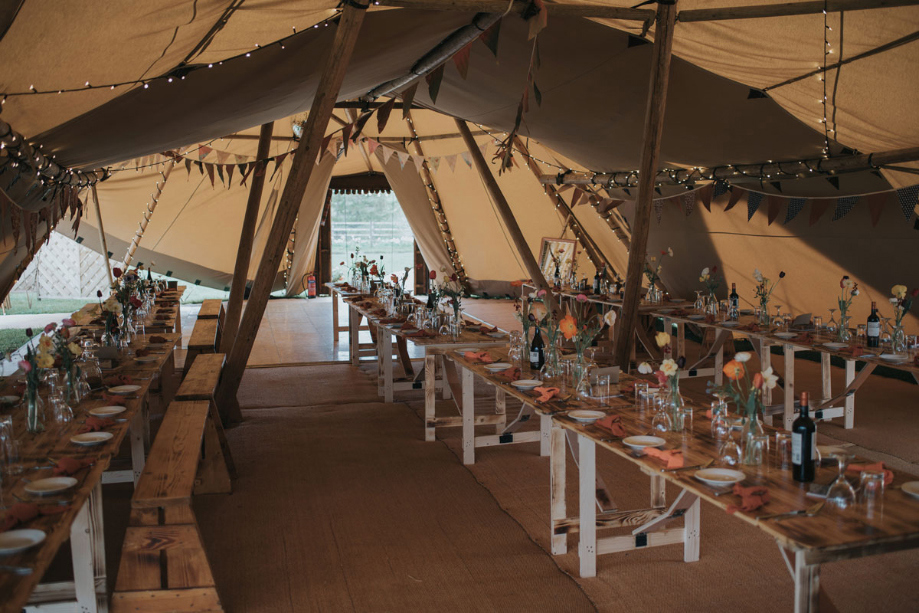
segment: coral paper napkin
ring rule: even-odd
[[[666,468],[670,469],[681,468],[684,466],[684,459],[682,454],[682,450],[663,450],[652,447],[644,447],[644,454],[666,464]]]
[[[554,387],[536,387],[534,391],[541,394],[537,399],[537,402],[543,403],[547,402],[557,396],[561,389]]]
[[[489,355],[487,351],[473,352],[468,351],[464,353],[464,358],[471,361],[475,362],[488,363],[493,363],[495,360]]]
[[[621,417],[618,415],[609,415],[595,422],[596,425],[611,432],[615,436],[621,438],[627,436],[621,424]]]
[[[883,471],[884,475],[884,484],[889,486],[892,482],[894,477],[892,470],[886,469],[883,462],[876,462],[876,463],[864,465],[856,464],[850,464],[847,468],[847,472],[860,473],[864,470],[875,471]]]
[[[93,465],[95,460],[91,458],[85,459],[79,459],[71,457],[64,457],[57,461],[56,465],[53,469],[53,474],[57,476],[71,476],[83,468],[85,468]]]
[[[34,519],[40,515],[54,515],[63,513],[69,510],[70,506],[48,505],[44,505],[40,508],[38,504],[18,502],[11,506],[0,526],[0,532],[4,532]]]
[[[765,487],[759,486],[745,487],[736,482],[733,487],[733,493],[741,498],[741,505],[728,505],[727,512],[732,515],[738,511],[751,512],[760,508],[770,500],[769,490]]]
[[[93,416],[88,416],[83,426],[79,428],[78,433],[85,433],[93,431],[101,431],[115,423],[110,419]]]

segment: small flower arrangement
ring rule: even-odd
[[[597,313],[593,304],[589,302],[585,294],[578,294],[575,300],[569,308],[569,312],[562,319],[559,323],[560,330],[567,340],[573,341],[579,362],[583,357],[584,353],[602,329],[605,322],[603,317]]]
[[[647,362],[642,362],[638,367],[638,373],[643,374],[654,374],[662,387],[670,396],[669,404],[670,414],[670,428],[674,431],[682,431],[684,423],[683,402],[679,389],[679,374],[686,364],[686,359],[683,355],[675,359],[672,356],[671,336],[666,332],[661,331],[655,335],[655,342],[662,351],[663,359],[658,369],[654,370],[653,366]]]
[[[661,251],[660,260],[658,260],[657,256],[652,256],[645,264],[644,269],[644,273],[648,281],[650,288],[654,288],[661,275],[663,258],[668,256],[673,258],[673,249],[668,247],[668,249]]]
[[[521,324],[523,333],[524,341],[529,343],[529,333],[530,327],[535,320],[535,314],[531,314],[531,308],[536,297],[535,292],[528,295],[514,299],[515,317]]]
[[[761,273],[759,269],[755,269],[753,275],[757,285],[755,289],[755,293],[760,304],[761,312],[761,323],[768,323],[768,305],[772,294],[778,284],[787,274],[782,270],[779,274],[779,278],[773,283]]]
[[[909,291],[905,285],[898,284],[892,287],[891,292],[892,296],[889,301],[894,306],[894,316],[895,326],[901,327],[904,315],[908,312],[911,307],[914,298],[919,296],[919,288]]]
[[[738,352],[729,362],[725,364],[722,371],[729,382],[721,386],[713,386],[710,382],[708,391],[731,399],[744,421],[752,424],[757,423],[758,416],[762,414],[763,404],[762,396],[764,391],[774,389],[779,381],[771,366],[761,372],[756,372],[751,381],[746,364],[752,357],[749,352]]]
[[[707,267],[702,270],[699,279],[699,281],[705,285],[710,296],[714,297],[717,290],[720,286],[720,280],[716,275],[718,271],[718,265],[710,267],[712,268]]]
[[[454,272],[448,277],[445,276],[444,281],[437,290],[440,298],[446,297],[449,299],[448,302],[452,307],[458,322],[459,321],[463,294],[463,288],[458,279],[458,275]],[[446,268],[442,269],[446,274]]]
[[[841,294],[838,298],[838,304],[840,312],[839,341],[848,342],[851,336],[848,330],[848,311],[855,296],[859,295],[859,291],[857,283],[853,282],[848,275],[844,275],[840,281]]]
[[[38,391],[41,380],[41,370],[53,367],[55,359],[51,353],[51,340],[48,336],[43,334],[38,343],[38,351],[34,350],[31,343],[27,345],[25,358],[18,362],[18,366],[24,374],[26,387],[25,391],[26,397],[26,423],[27,431],[31,433],[38,433],[44,430],[41,418],[40,400]],[[26,335],[31,339],[34,331],[30,328],[26,330]]]

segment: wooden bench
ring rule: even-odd
[[[197,315],[197,319],[217,319],[221,308],[222,308],[222,300],[218,299],[209,299],[203,301]]]
[[[197,319],[188,342],[185,364],[183,374],[187,376],[190,366],[197,355],[214,353],[216,350],[218,319]]]
[[[192,494],[207,476],[202,476],[200,461],[202,444],[211,421],[209,401],[177,401],[170,404],[132,497],[130,522],[126,532],[117,580],[111,603],[113,613],[145,611],[223,611],[195,517],[191,506]]]
[[[225,358],[223,353],[198,354],[191,365],[175,396],[175,401],[208,401],[210,418],[204,436],[203,454],[199,471],[206,479],[196,487],[196,493],[228,493],[232,490],[231,479],[236,477],[235,467],[226,438],[221,419],[215,400],[215,395]]]

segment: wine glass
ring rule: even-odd
[[[52,417],[53,421],[56,426],[59,433],[63,433],[64,431],[73,419],[73,414],[72,410],[62,398],[55,397],[51,399]]]
[[[830,332],[835,332],[837,327],[837,323],[835,320],[834,312],[838,309],[834,308],[828,309],[830,314],[830,318],[827,324],[827,330]]]
[[[727,417],[727,404],[722,397],[717,397],[719,398],[711,403],[712,416],[711,431],[714,438],[720,441],[726,438],[730,431],[731,427]]]
[[[740,446],[736,440],[733,428],[729,428],[726,439],[720,450],[719,457],[719,465],[727,467],[731,467],[740,465],[742,458],[742,452]]]
[[[661,432],[667,432],[671,430],[672,424],[671,418],[668,412],[660,407],[655,410],[651,425],[652,429]]]
[[[704,308],[704,301],[702,297],[704,291],[696,290],[695,292],[697,296],[696,300],[694,304],[694,309],[701,312]]]
[[[880,317],[883,325],[880,337],[880,343],[889,346],[892,340],[891,330],[889,323],[891,319],[890,317]]]
[[[845,509],[854,504],[856,500],[856,494],[854,489],[848,481],[845,476],[846,469],[853,456],[845,453],[835,453],[831,455],[837,460],[839,473],[837,478],[830,486],[826,499],[827,503],[832,505],[840,509]]]
[[[779,326],[781,326],[782,319],[782,315],[781,311],[782,307],[781,305],[775,305],[776,313],[775,319],[775,323]]]

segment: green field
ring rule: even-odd
[[[0,352],[15,351],[17,350],[28,341],[29,337],[26,336],[25,329],[0,329]],[[4,359],[6,356],[0,356],[0,359]]]
[[[5,315],[13,315],[55,313],[71,313],[79,309],[86,304],[87,299],[47,298],[38,298],[33,292],[17,292],[10,295],[11,308],[5,309]]]

